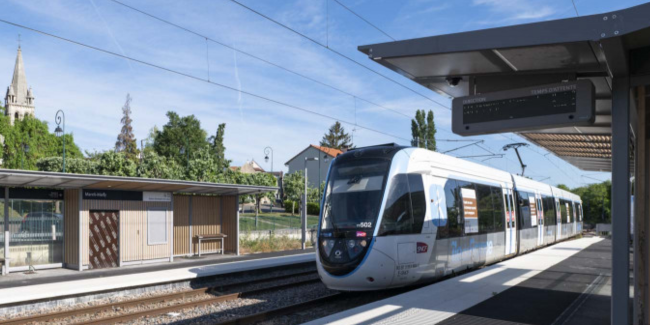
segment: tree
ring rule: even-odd
[[[97,162],[96,174],[103,175],[133,177],[137,176],[137,166],[135,160],[130,159],[123,153],[119,153],[112,151],[106,151],[101,154]]]
[[[301,199],[301,197],[304,193],[304,176],[302,171],[299,171],[286,175],[283,180],[283,191],[288,200],[295,202],[299,202]],[[295,204],[292,210],[292,215],[296,214],[295,213]]]
[[[437,150],[436,142],[435,138],[436,130],[433,111],[429,110],[428,114],[423,110],[416,110],[415,118],[411,120],[412,143],[413,146],[430,150],[435,151]]]
[[[172,159],[158,155],[152,150],[144,150],[142,160],[137,168],[137,173],[138,177],[148,178],[169,179],[179,180],[185,178],[184,169]]]
[[[190,154],[190,158],[187,162],[186,168],[185,179],[193,181],[206,182],[216,182],[217,176],[223,171],[219,169],[214,157],[211,152],[210,147],[206,145]]]
[[[20,120],[16,120],[13,126],[9,124],[9,118],[0,114],[0,133],[4,136],[5,140],[4,147],[0,155],[3,160],[3,168],[14,169],[18,169],[23,168],[29,170],[33,170],[37,169],[36,163],[39,159],[44,158],[62,156],[62,144],[63,138],[49,132],[47,123],[29,115]],[[83,155],[75,143],[73,134],[65,134],[66,148],[66,163],[68,158],[82,158]],[[26,150],[25,144],[29,148]]]
[[[568,186],[567,186],[564,184],[558,184],[556,187],[563,190],[570,191],[571,191]]]
[[[163,127],[161,131],[156,134],[153,147],[157,154],[166,157],[174,159],[178,164],[187,165],[188,156],[209,144],[206,140],[207,134],[201,127],[200,121],[193,115],[181,117],[176,113],[171,111],[166,114],[169,120]],[[185,149],[185,153],[181,155],[180,151],[181,147]]]
[[[214,155],[218,170],[222,170],[229,167],[231,161],[225,158],[225,147],[224,142],[225,128],[226,124],[222,122],[218,127],[216,135],[212,136],[208,139],[210,146],[211,153]]]
[[[354,148],[350,134],[346,133],[340,122],[337,122],[330,127],[328,133],[324,135],[320,143],[321,146],[337,149],[348,148]]]
[[[263,186],[267,186],[272,187],[277,185],[277,179],[272,175],[268,173],[255,173],[246,175],[250,175],[250,180],[249,184],[252,185]],[[273,200],[275,196],[274,192],[266,192],[253,195],[255,200],[256,208],[256,218],[261,208],[261,202],[263,198],[268,198],[269,200]],[[256,222],[257,225],[257,219]]]
[[[590,224],[603,223],[607,223],[611,222],[611,181],[607,181],[597,184],[593,184],[573,189],[572,192],[581,197],[584,214],[584,222]]]
[[[115,146],[115,152],[124,152],[127,158],[132,159],[136,159],[138,155],[137,143],[133,133],[131,114],[132,114],[130,104],[132,100],[130,94],[127,94],[125,103],[122,109],[123,116],[121,120],[122,127],[120,133],[118,134],[117,139]]]
[[[90,160],[83,158],[66,158],[66,173],[81,174],[96,174],[97,165],[97,161]],[[50,157],[46,158],[42,158],[37,160],[36,165],[37,170],[41,171],[52,172],[61,172],[62,168],[62,164],[63,160],[62,157]]]

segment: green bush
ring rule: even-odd
[[[312,202],[308,202],[307,205],[307,213],[310,215],[319,215],[320,213],[320,205],[317,203]]]
[[[284,202],[284,206],[285,212],[290,213],[291,213],[294,211],[298,212],[300,208],[298,202],[296,202],[289,200],[285,200]],[[295,211],[294,208],[294,204],[295,206]]]

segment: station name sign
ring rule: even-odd
[[[83,200],[110,200],[133,201],[143,201],[143,193],[138,191],[131,191],[109,190],[83,190]]]
[[[454,133],[461,135],[474,135],[521,131],[569,126],[592,125],[595,119],[595,103],[594,86],[588,79],[569,82],[517,89],[456,98],[452,102],[452,129]]]

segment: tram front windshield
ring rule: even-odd
[[[325,194],[323,217],[321,224],[321,230],[337,232],[355,230],[365,232],[371,236],[378,217],[385,185],[385,179],[389,169],[390,161],[378,159],[357,159],[333,165],[330,171],[329,179]]]

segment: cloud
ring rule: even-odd
[[[540,4],[539,1],[521,0],[473,0],[473,4],[476,6],[480,6],[487,7],[489,11],[502,17],[496,19],[496,22],[510,22],[528,20],[539,20],[547,18],[555,14],[558,11],[549,5]]]

